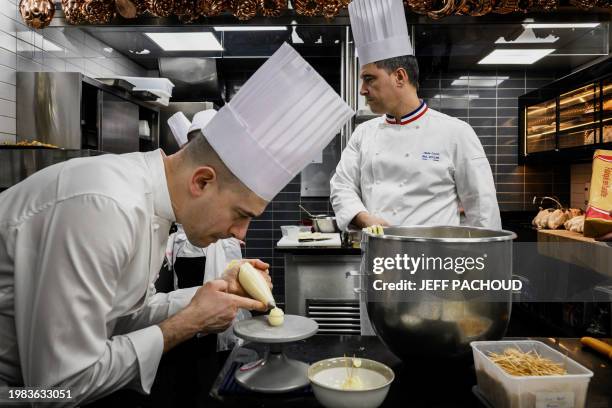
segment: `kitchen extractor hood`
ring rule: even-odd
[[[219,99],[221,92],[217,72],[216,60],[212,58],[179,57],[175,58],[158,58],[160,77],[168,78],[176,86],[173,90],[172,99],[173,102],[179,102],[202,101],[206,100]]]

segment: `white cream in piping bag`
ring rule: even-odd
[[[272,326],[281,326],[284,322],[284,314],[282,309],[276,307],[275,301],[269,286],[265,279],[258,270],[249,263],[245,263],[241,265],[238,275],[238,281],[247,293],[253,298],[272,308],[268,317],[268,323]]]

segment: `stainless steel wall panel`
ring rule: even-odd
[[[81,113],[81,97],[82,77],[81,73],[58,73],[36,72],[17,72],[17,92],[19,96],[17,100],[17,141],[30,140],[34,139],[68,149],[81,149],[81,127],[80,123]]]

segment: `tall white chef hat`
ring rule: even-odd
[[[182,147],[188,140],[187,136],[191,123],[187,118],[182,112],[177,112],[168,119],[167,123],[179,147]]]
[[[313,68],[288,44],[284,43],[242,87],[232,100],[223,107],[208,124],[202,124],[197,114],[194,118],[191,130],[201,129],[207,140],[227,166],[242,182],[261,198],[270,201],[318,154],[325,148],[345,123],[354,113],[351,109]]]
[[[408,31],[403,4],[402,0],[353,0],[349,5],[349,11],[351,26],[357,49],[360,64],[362,65],[399,56],[414,55]]]

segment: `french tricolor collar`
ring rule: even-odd
[[[426,112],[429,109],[424,100],[423,100],[418,108],[404,116],[399,121],[395,119],[392,115],[386,114],[385,117],[387,124],[396,125],[406,125],[417,120],[423,116]]]

